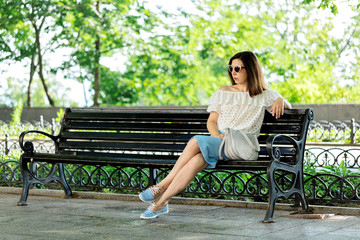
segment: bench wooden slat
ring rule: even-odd
[[[109,132],[111,133],[105,132],[62,132],[61,135],[64,139],[92,139],[97,140],[101,139],[108,140],[131,140],[135,141],[140,140],[151,140],[156,141],[157,138],[159,142],[160,141],[179,141],[186,142],[195,135],[195,133],[190,133],[186,132],[186,134],[174,134],[148,133],[121,133]],[[258,137],[259,143],[262,144],[266,144],[266,141],[271,134],[263,134]],[[287,144],[289,141],[279,139],[278,142],[280,144]],[[297,140],[299,139],[299,135],[287,134]],[[197,134],[201,135],[205,132],[198,132]],[[203,135],[208,135],[207,133]]]
[[[64,152],[65,154],[58,155],[50,154],[43,154],[41,153],[30,156],[34,161],[43,162],[48,162],[54,164],[58,163],[77,164],[103,165],[110,166],[134,166],[141,167],[139,166],[166,167],[171,168],[176,162],[178,156],[164,155],[145,155],[133,154],[129,155],[125,154],[120,154],[116,157],[112,158],[113,153],[108,153],[104,158],[104,154],[93,152],[95,153],[88,153],[84,152],[83,154],[79,153],[76,155],[71,154],[71,152]],[[264,160],[260,158],[258,160],[248,161],[241,160],[233,161],[222,161],[217,164],[217,169],[241,170],[266,170],[269,160]],[[287,161],[291,163],[291,160]]]
[[[190,138],[194,136],[194,134],[181,134],[159,133],[127,133],[105,132],[64,132],[60,134],[63,140],[63,141],[68,139],[71,140],[79,139],[80,140],[103,140],[134,141],[141,141],[146,142],[144,141],[159,142],[182,142],[180,143],[188,142]]]
[[[66,116],[65,120],[86,120],[88,119],[92,121],[123,121],[128,120],[141,121],[139,120],[146,121],[152,120],[150,121],[165,122],[172,122],[176,121],[179,122],[183,122],[187,120],[189,121],[198,122],[207,121],[208,113],[200,114],[202,113],[192,113],[188,114],[174,113],[165,113],[167,112],[159,113],[154,113],[148,112],[144,113],[118,112],[104,112],[100,114],[97,112],[69,112]]]
[[[190,123],[176,124],[156,123],[152,122],[130,123],[108,122],[86,122],[83,121],[79,122],[69,122],[64,125],[64,130],[68,131],[73,130],[110,130],[149,131],[173,131],[171,132],[182,131],[187,132],[192,131],[207,132],[206,124],[202,123],[198,124]],[[278,133],[279,131],[283,131],[283,133],[299,133],[302,127],[298,124],[294,125],[287,124],[287,125],[282,124],[280,125],[263,125],[261,129],[261,133]]]
[[[262,144],[266,144],[266,142],[269,136],[274,135],[272,134],[263,134],[258,137],[258,140],[261,145]],[[288,140],[283,140],[285,139],[278,138],[277,141],[278,144],[287,144],[289,143]],[[296,140],[299,140],[300,138],[301,137],[297,134],[298,135],[289,134],[285,134],[288,136],[290,136]]]
[[[110,152],[106,153],[100,152],[82,152],[78,151],[75,155],[73,151],[62,151],[61,154],[69,155],[73,156],[80,156],[97,157],[102,157],[106,156],[109,160],[117,162],[120,159],[127,159],[140,158],[145,159],[150,161],[153,159],[161,159],[167,164],[171,164],[166,160],[177,160],[179,156],[180,155],[168,154],[162,154],[164,155],[156,154],[158,155],[150,154],[141,154],[119,153],[114,153]],[[258,160],[255,161],[264,162],[269,162],[269,156],[263,157],[260,156]],[[223,165],[232,165],[233,160],[229,161],[221,161],[220,163]],[[289,159],[293,159],[293,157],[286,157]],[[239,161],[243,161],[245,160],[241,160]],[[236,160],[233,161],[237,162]]]
[[[32,156],[33,161],[44,162],[48,162],[54,164],[58,163],[79,164],[99,165],[116,166],[149,166],[166,167],[170,167],[175,164],[176,160],[164,159],[160,157],[158,158],[146,159],[139,155],[134,155],[134,158],[120,157],[115,159],[101,156],[99,157],[92,155],[85,155],[81,156],[62,154],[61,155],[57,154],[58,155],[52,154],[38,153]],[[28,157],[24,156],[25,160]]]
[[[58,163],[77,164],[103,165],[110,166],[142,166],[163,167],[167,167],[171,168],[176,162],[176,159],[171,159],[170,155],[167,159],[160,155],[156,155],[150,159],[145,158],[143,155],[131,155],[133,156],[123,155],[123,154],[116,158],[109,157],[105,158],[103,156],[94,154],[90,155],[91,154],[77,155],[67,154],[57,155],[51,154],[39,153],[32,156],[35,161],[42,162],[46,162],[54,164]],[[265,170],[269,162],[269,161],[256,160],[250,161],[238,160],[240,161],[223,161],[218,163],[217,169],[227,169],[234,170],[238,169],[259,170]]]
[[[103,165],[106,166],[118,166],[151,167],[166,167],[171,168],[175,164],[176,160],[164,159],[159,155],[153,158],[149,161],[142,156],[137,154],[138,157],[129,158],[123,155],[122,157],[116,158],[116,160],[111,158],[97,157],[94,155],[86,155],[80,156],[68,155],[64,154],[60,156],[51,154],[37,154],[33,156],[34,161],[42,162],[46,162],[54,164],[58,163],[77,164]],[[269,161],[246,161],[240,160],[242,161],[227,161],[219,163],[217,167],[219,169],[224,169],[235,170],[239,169],[256,170],[266,170]]]
[[[106,157],[115,162],[119,159],[125,159],[142,158],[142,159],[151,161],[153,159],[163,160],[165,162],[168,160],[177,160],[179,156],[178,154],[137,154],[123,153],[105,152],[107,153],[101,152],[90,152],[79,151],[75,152],[76,156],[100,157]],[[74,156],[74,151],[61,151],[61,154]]]
[[[142,151],[163,152],[181,152],[185,148],[186,144],[174,144],[168,143],[170,144],[160,143],[139,143],[117,142],[74,142],[69,141],[60,143],[59,148],[60,150],[71,149],[76,149],[99,150],[114,150],[121,151],[119,150],[128,151]]]
[[[68,131],[73,129],[78,130],[119,130],[124,131],[128,130],[137,131],[170,131],[175,132],[173,131],[190,132],[208,132],[206,124],[202,123],[198,123],[188,124],[187,122],[183,124],[177,124],[173,123],[171,124],[163,123],[145,122],[147,123],[141,122],[133,122],[135,123],[129,122],[97,122],[79,121],[77,122],[73,121],[64,124],[64,130]]]
[[[285,114],[281,116],[281,117],[277,119],[273,117],[270,113],[266,111],[265,114],[264,119],[264,123],[301,123],[304,119],[305,110],[293,109],[295,110],[286,110]]]
[[[279,134],[277,133],[287,134],[291,133],[292,134],[300,134],[301,130],[301,126],[297,125],[263,125],[261,128],[260,132],[263,133],[268,133]]]
[[[128,112],[104,112],[100,114],[96,111],[92,112],[91,111],[87,112],[69,112],[66,116],[66,120],[85,120],[89,119],[93,121],[125,121],[132,120],[136,121],[145,120],[152,120],[156,119],[160,122],[165,121],[165,122],[174,121],[182,121],[186,120],[193,121],[198,121],[203,122],[207,120],[209,113],[188,113],[184,114],[163,112],[159,112],[155,113],[149,112],[138,113]],[[267,111],[264,118],[264,123],[298,123],[303,121],[304,110],[300,111],[298,109],[294,110],[287,110],[287,112],[278,119],[276,119]]]
[[[76,142],[69,141],[60,143],[59,149],[62,151],[66,150],[74,154],[80,153],[86,150],[90,152],[102,150],[113,151],[132,151],[151,152],[150,156],[151,155],[155,155],[155,152],[164,152],[170,155],[175,152],[177,153],[182,152],[186,145],[187,144],[167,144],[161,143],[161,144],[145,142],[136,143],[120,142],[109,142],[105,141],[97,142],[91,142],[89,141],[85,142],[75,141]],[[281,152],[283,157],[291,157],[295,156],[296,152],[294,146],[278,146]],[[262,159],[266,159],[271,160],[267,152],[266,147],[261,147],[259,154]],[[103,155],[109,154],[105,152]]]

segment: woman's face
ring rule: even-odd
[[[231,74],[236,85],[241,84],[246,84],[247,82],[247,73],[243,63],[240,59],[233,59],[231,64],[232,68],[232,70]],[[241,71],[237,72],[235,70],[235,66],[241,66]]]

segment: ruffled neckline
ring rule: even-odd
[[[249,92],[244,92],[232,91],[218,90],[218,92],[232,93],[236,93],[249,94]]]
[[[276,94],[276,91],[274,94],[272,90],[268,89],[261,94],[251,97],[250,96],[248,92],[234,92],[230,91],[218,90],[211,96],[208,102],[209,105],[213,104],[216,105],[243,105],[264,106],[266,96],[269,95]]]

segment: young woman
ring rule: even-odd
[[[259,135],[264,116],[264,109],[269,107],[272,115],[278,118],[283,114],[285,108],[291,108],[291,105],[285,100],[275,91],[266,89],[263,75],[260,64],[256,56],[252,52],[244,51],[236,54],[229,60],[228,73],[232,85],[228,86],[223,86],[211,96],[208,102],[208,111],[210,114],[207,123],[207,127],[211,136],[206,136],[196,135],[190,140],[171,171],[163,180],[156,185],[150,187],[138,195],[142,201],[148,202],[152,202],[149,208],[142,213],[140,219],[151,219],[156,217],[161,214],[168,213],[168,200],[186,188],[198,172],[206,168],[214,168],[219,160],[219,148],[224,135],[223,131],[227,128],[240,129],[250,134]]]

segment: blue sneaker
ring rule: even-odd
[[[169,212],[168,204],[169,203],[165,202],[165,207],[160,210],[158,210],[155,214],[153,211],[156,206],[156,203],[153,202],[140,216],[140,219],[153,219],[162,214],[165,214]]]
[[[146,202],[150,202],[154,201],[159,197],[160,197],[163,191],[161,188],[155,185],[153,185],[145,190],[139,194],[139,198],[143,201]]]

